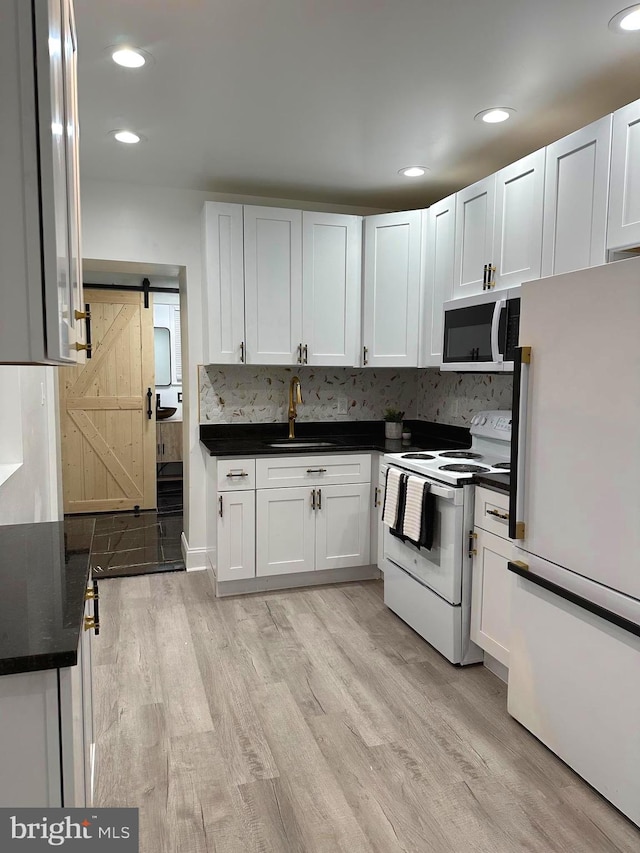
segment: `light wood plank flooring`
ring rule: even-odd
[[[94,645],[94,693],[98,763],[96,806],[139,806],[142,853],[337,853],[444,853],[541,851],[610,853],[640,851],[640,832],[506,714],[506,687],[483,667],[454,668],[384,607],[380,581],[216,600],[205,572],[114,579],[100,585],[102,630]]]

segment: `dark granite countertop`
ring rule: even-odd
[[[200,424],[200,441],[210,455],[218,457],[239,456],[287,455],[299,453],[304,455],[356,451],[389,453],[394,452],[407,452],[432,449],[465,448],[471,445],[469,429],[465,428],[415,420],[403,422],[413,435],[410,442],[384,439],[384,421],[328,422],[296,422],[296,438],[300,440],[315,439],[336,442],[330,446],[313,448],[301,447],[297,450],[268,447],[269,442],[287,440],[288,425],[284,423],[218,424]]]
[[[510,473],[495,473],[493,474],[489,473],[487,474],[475,474],[472,481],[477,485],[508,494],[510,489]]]
[[[72,518],[64,521],[0,526],[0,675],[6,675],[75,665],[84,612],[84,596],[89,574],[89,555],[94,527],[94,519]]]

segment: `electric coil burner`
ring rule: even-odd
[[[439,470],[463,473],[480,473],[490,471],[490,468],[485,466],[470,464],[456,463],[439,466]]]
[[[448,451],[446,452],[440,452],[440,457],[450,458],[473,459],[481,459],[483,454],[476,453],[469,451]]]
[[[408,453],[402,454],[402,458],[407,459],[434,460],[437,457],[426,453],[414,452],[416,453]]]

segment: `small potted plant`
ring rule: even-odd
[[[404,411],[400,411],[391,407],[390,407],[385,410],[384,416],[385,426],[385,437],[389,439],[401,439],[402,435],[402,424],[404,413]]]

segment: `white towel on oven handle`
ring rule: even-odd
[[[424,490],[426,481],[419,477],[409,476],[407,484],[406,499],[402,531],[403,535],[413,542],[417,543],[420,541],[422,525],[423,504]]]
[[[382,519],[385,524],[392,528],[396,528],[397,519],[399,490],[402,473],[398,468],[388,467],[386,476],[385,493]]]

